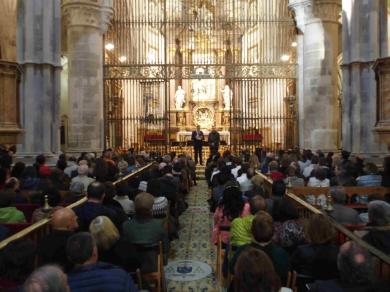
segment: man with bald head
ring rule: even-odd
[[[371,255],[364,249],[354,241],[349,241],[340,246],[337,262],[337,266],[339,271],[339,279],[335,279],[323,281],[317,281],[312,284],[309,284],[309,291],[315,291],[324,292],[328,291],[337,292],[351,291],[366,292],[373,291],[377,292],[382,291],[387,291],[388,286],[380,282],[375,279],[374,270]]]
[[[73,235],[75,231],[78,227],[77,217],[75,213],[72,209],[66,208],[62,208],[55,211],[52,216],[51,225],[51,233],[42,239],[38,246],[38,252],[39,260],[40,264],[57,264],[61,266],[66,270],[69,270],[72,266],[66,257],[65,250],[66,243],[68,238]]]

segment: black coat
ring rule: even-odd
[[[202,147],[204,138],[204,135],[202,131],[199,132],[201,137],[201,140],[196,139],[197,133],[197,131],[193,131],[192,134],[191,139],[193,142],[194,147]]]

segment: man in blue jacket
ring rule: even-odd
[[[66,247],[66,251],[68,259],[76,266],[68,275],[68,283],[72,292],[77,292],[108,291],[112,292],[117,291],[121,291],[136,292],[137,290],[130,275],[120,268],[116,266],[106,263],[98,262],[98,252],[96,244],[90,234],[86,232],[81,232],[75,234],[68,239]]]

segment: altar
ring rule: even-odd
[[[176,133],[176,140],[179,142],[184,142],[191,141],[192,132],[190,131],[180,131]],[[230,145],[230,132],[228,131],[218,131],[220,135],[220,142],[225,141],[227,145]],[[202,129],[203,132],[205,137],[205,141],[208,141],[208,134],[211,132],[208,130],[204,130]]]

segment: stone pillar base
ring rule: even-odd
[[[321,150],[326,152],[331,151],[336,151],[338,147],[337,148],[338,142],[338,131],[334,129],[314,129],[311,134],[310,137],[310,141],[308,147],[309,148],[315,150]]]

